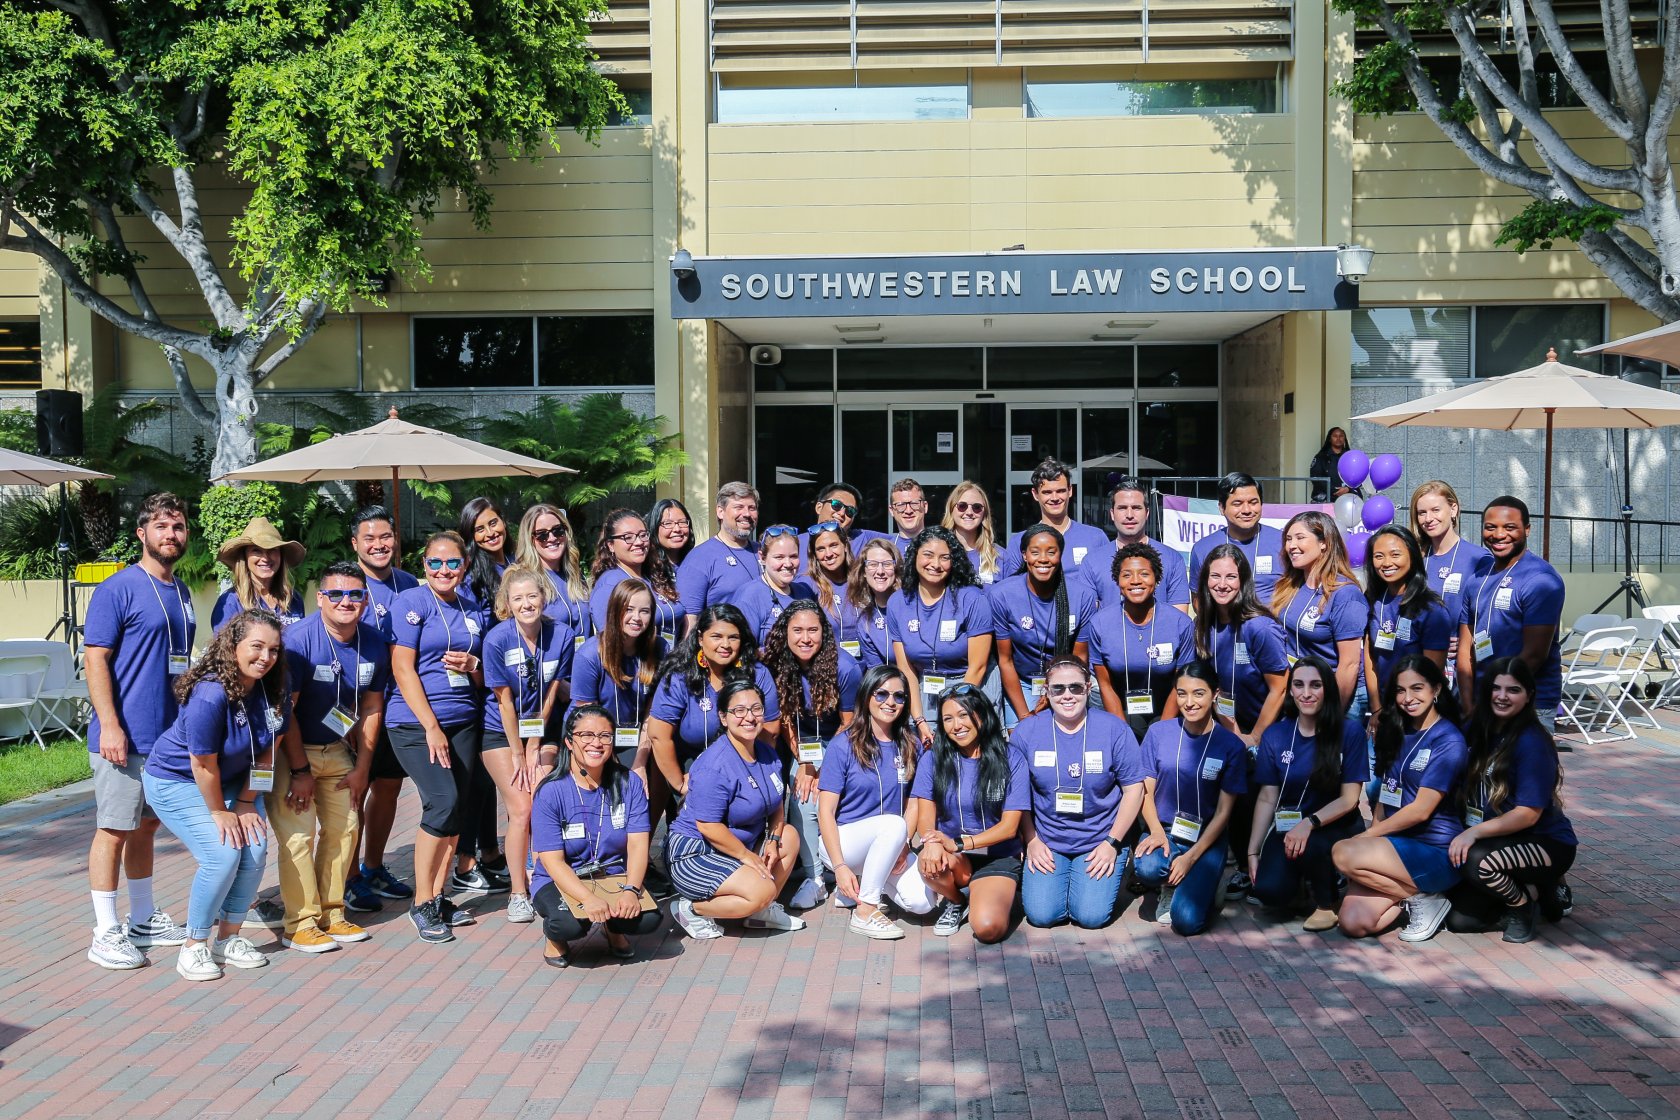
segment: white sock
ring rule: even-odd
[[[119,924],[116,912],[117,891],[95,891],[90,891],[95,915],[95,928],[98,932],[115,927]]]
[[[130,905],[130,918],[140,923],[148,922],[155,909],[152,876],[142,878],[131,878],[127,880]]]

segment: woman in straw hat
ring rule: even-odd
[[[285,624],[301,620],[305,613],[302,597],[291,584],[289,572],[300,564],[306,555],[306,548],[299,542],[285,540],[267,518],[258,517],[251,520],[241,532],[225,542],[218,551],[218,559],[232,574],[232,585],[220,595],[211,614],[212,630],[219,631],[226,622],[245,610],[259,609],[273,613]]]

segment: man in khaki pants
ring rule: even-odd
[[[357,563],[339,562],[325,570],[317,594],[318,613],[288,627],[284,635],[288,667],[288,686],[293,694],[293,716],[282,742],[285,764],[278,766],[274,790],[268,796],[268,810],[278,859],[281,896],[284,907],[283,945],[302,952],[318,953],[370,938],[367,931],[344,917],[344,886],[355,852],[359,820],[355,809],[368,785],[389,674],[389,650],[376,628],[361,621],[367,602],[366,580]]]

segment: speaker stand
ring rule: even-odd
[[[64,635],[63,640],[70,646],[73,654],[78,643],[74,614],[74,601],[69,558],[71,549],[67,483],[60,482],[59,487],[60,493],[59,530],[56,547],[59,569],[59,580],[61,587],[61,614],[46,636],[46,640],[52,640],[62,628]]]

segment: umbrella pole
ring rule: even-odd
[[[401,567],[402,554],[401,549],[400,494],[399,468],[393,466],[392,473],[392,499],[393,531],[395,540],[396,556],[396,566]]]
[[[1546,421],[1544,484],[1545,525],[1543,539],[1543,559],[1549,560],[1549,551],[1552,522],[1551,508],[1552,498],[1553,423],[1555,411],[1554,407],[1545,409]]]

